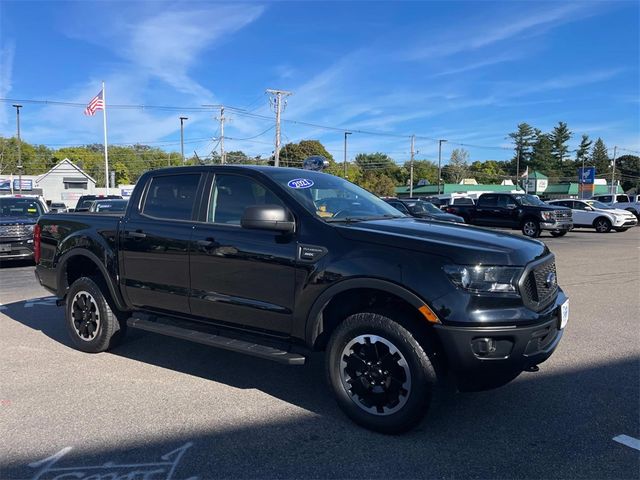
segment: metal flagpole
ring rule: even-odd
[[[106,107],[107,109],[106,98],[105,84],[103,80],[102,85],[103,109],[103,115],[104,137],[104,145],[105,167],[105,179],[106,195],[110,194],[109,193],[109,175],[108,156],[107,133],[107,122]]]

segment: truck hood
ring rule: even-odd
[[[436,222],[415,218],[393,219],[363,221],[355,223],[337,225],[338,232],[344,237],[355,241],[389,245],[391,247],[407,249],[445,257],[455,264],[473,264],[522,266],[550,252],[542,242],[510,234],[462,224]]]
[[[4,216],[0,216],[0,225],[31,225],[37,223],[38,217],[30,217],[26,216],[24,217]]]

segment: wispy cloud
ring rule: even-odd
[[[453,33],[446,33],[435,37],[431,37],[421,45],[408,52],[404,58],[408,60],[419,60],[438,57],[444,57],[463,52],[475,50],[518,37],[543,33],[553,28],[582,18],[590,13],[583,3],[563,4],[554,8],[547,8],[548,4],[538,4],[536,11],[523,12],[520,8],[517,14],[511,14],[508,18],[504,15],[487,26],[467,28],[464,24],[455,28]],[[486,25],[484,18],[473,20],[477,24]],[[461,30],[465,30],[463,36]]]
[[[0,46],[0,98],[4,98],[7,97],[12,88],[12,77],[13,65],[15,50],[15,46],[13,42],[9,41]],[[6,109],[0,109],[0,127],[6,123]]]
[[[432,76],[437,77],[450,75],[467,72],[480,69],[491,66],[513,61],[522,58],[523,54],[509,54],[505,55],[499,55],[489,58],[469,63],[453,68],[440,70]]]
[[[211,97],[209,90],[190,77],[188,72],[197,60],[202,58],[204,50],[257,19],[263,11],[263,7],[254,5],[229,6],[217,5],[211,7],[192,10],[168,11],[149,18],[140,23],[128,25],[127,30],[130,36],[128,45],[124,50],[126,57],[139,67],[145,68],[152,74],[160,78],[178,91],[203,97]]]
[[[601,82],[614,78],[624,72],[625,68],[613,68],[611,69],[599,70],[577,74],[567,74],[561,75],[545,80],[538,81],[525,85],[521,85],[512,89],[512,94],[508,95],[518,97],[534,93],[538,93],[546,91],[568,89]]]

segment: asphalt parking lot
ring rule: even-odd
[[[63,312],[36,283],[31,265],[9,264],[0,269],[0,479],[90,478],[94,479],[229,478],[639,478],[640,451],[612,439],[621,435],[640,439],[640,227],[624,233],[598,234],[587,230],[571,232],[563,238],[541,237],[556,255],[559,281],[571,300],[571,314],[564,338],[555,354],[535,373],[525,373],[507,386],[490,392],[458,394],[429,414],[415,431],[395,437],[372,433],[355,426],[338,410],[324,382],[322,356],[313,357],[305,367],[288,367],[148,333],[133,332],[122,346],[109,353],[90,355],[72,349],[63,325]]]

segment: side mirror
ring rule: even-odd
[[[244,228],[275,231],[285,233],[292,233],[295,229],[295,223],[288,212],[284,207],[277,205],[255,205],[246,208],[241,219],[241,226]]]

